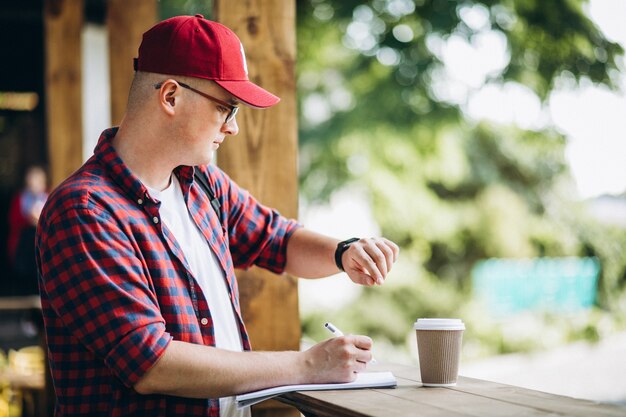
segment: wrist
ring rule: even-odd
[[[252,365],[256,367],[261,373],[263,381],[261,387],[248,387],[248,391],[266,388],[269,386],[294,385],[308,383],[311,377],[313,366],[308,364],[307,356],[303,352],[297,351],[263,351],[259,352],[249,352],[249,354],[256,355],[255,360]]]
[[[316,369],[315,361],[310,348],[309,349],[301,352],[298,352],[297,365],[296,369],[298,369],[298,377],[302,380],[298,383],[314,383],[319,370]]]
[[[344,271],[343,261],[342,258],[343,254],[347,251],[351,244],[361,239],[357,238],[351,238],[346,240],[345,240],[338,243],[336,248],[334,257],[336,266],[339,270]]]

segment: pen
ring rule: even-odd
[[[327,321],[324,325],[324,327],[332,333],[335,337],[339,337],[344,336],[344,334],[341,330],[331,323]],[[372,355],[372,360],[371,358],[370,363],[378,363]]]
[[[331,323],[330,322],[326,322],[323,326],[327,329],[337,337],[345,336],[344,335],[344,333]]]

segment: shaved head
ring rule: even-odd
[[[127,106],[127,111],[133,113],[140,109],[154,92],[154,85],[167,77],[166,75],[146,72],[136,72],[130,88]]]

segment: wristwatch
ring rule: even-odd
[[[335,251],[335,262],[337,267],[342,271],[344,271],[342,260],[342,256],[344,252],[348,249],[351,244],[361,239],[359,238],[354,237],[356,238],[352,238],[339,242]]]

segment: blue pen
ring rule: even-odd
[[[344,334],[341,330],[331,323],[329,322],[324,323],[324,327],[332,333],[335,337],[339,337],[344,336]],[[377,363],[377,362],[372,355],[372,358],[370,362],[371,363]]]

